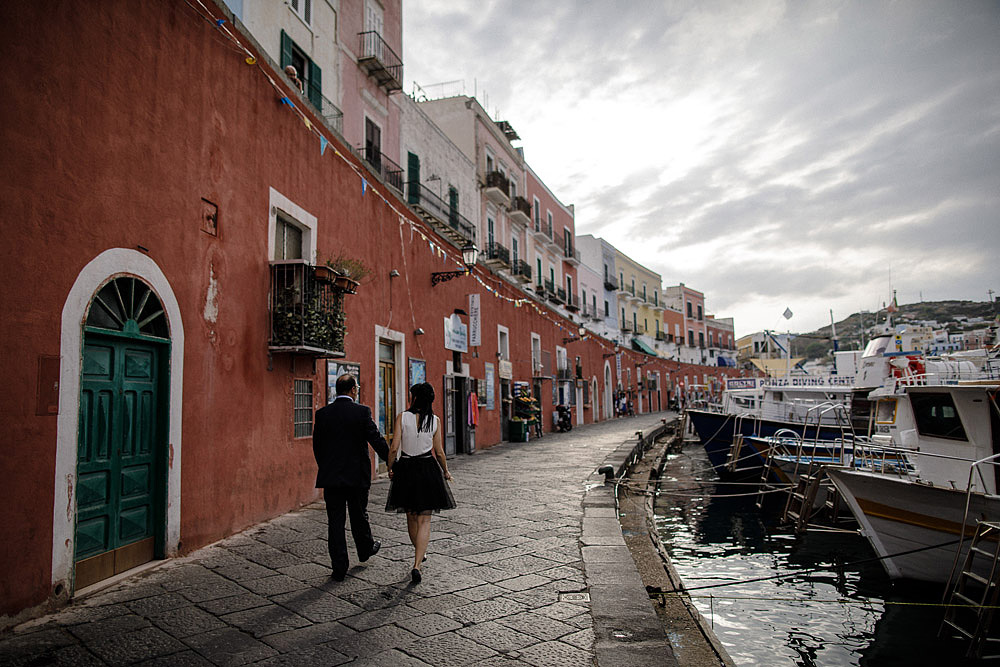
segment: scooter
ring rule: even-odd
[[[556,408],[557,414],[556,429],[560,432],[569,432],[572,428],[572,411],[570,405],[558,405]]]

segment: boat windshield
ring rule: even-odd
[[[882,356],[888,346],[890,339],[888,336],[880,336],[869,341],[863,354],[864,357]]]
[[[946,392],[934,393],[927,393],[922,392],[912,394],[910,399],[918,431],[921,435],[966,441],[968,439],[951,394]]]

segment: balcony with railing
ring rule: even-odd
[[[418,183],[410,182],[406,184],[407,190],[407,201],[425,221],[459,248],[468,241],[475,241],[475,229],[472,223],[430,189]]]
[[[552,300],[559,304],[566,304],[566,292],[565,288],[560,287],[556,287],[553,299],[550,295],[550,300]]]
[[[366,146],[363,152],[363,158],[371,167],[386,183],[402,193],[403,191],[403,170],[401,166],[397,164],[382,153],[379,149],[372,146]]]
[[[512,266],[512,273],[521,283],[530,283],[532,278],[532,269],[530,265],[522,259],[517,259]]]
[[[580,254],[579,250],[575,249],[571,246],[563,248],[563,257],[566,262],[574,266],[578,266],[580,263]]]
[[[322,117],[326,120],[328,124],[334,128],[338,133],[343,134],[343,112],[327,98],[321,95],[321,108],[317,109]]]
[[[484,194],[489,201],[497,205],[509,206],[511,200],[509,194],[510,188],[509,181],[504,174],[498,171],[493,171],[486,174],[484,189]]]
[[[509,217],[512,222],[526,226],[530,224],[532,211],[531,206],[527,200],[520,196],[514,197],[509,210]]]
[[[635,330],[632,321],[624,321],[620,323],[620,327],[623,332],[634,333]]]
[[[360,46],[358,64],[382,87],[389,93],[402,89],[403,73],[403,64],[400,58],[389,46],[378,32],[374,31],[359,32]]]
[[[288,352],[316,357],[344,357],[345,318],[343,307],[343,291],[339,289],[329,280],[318,278],[315,268],[307,264],[305,260],[283,260],[270,262],[269,323],[269,336],[268,347],[271,352]]]
[[[580,297],[575,294],[571,293],[566,294],[565,306],[567,310],[575,312],[580,310]]]
[[[557,380],[571,380],[575,378],[574,373],[572,369],[563,367],[565,368],[557,368]]]
[[[544,282],[544,296],[550,300],[555,301],[556,297],[556,288],[553,279],[545,279]]]
[[[672,342],[672,335],[668,334],[663,331],[658,331],[655,336],[657,341]]]
[[[484,263],[495,268],[510,268],[510,256],[508,248],[495,241],[491,241],[486,244]]]
[[[612,291],[617,291],[619,288],[617,279],[610,275],[604,277],[604,286],[605,290]]]

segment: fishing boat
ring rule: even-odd
[[[846,502],[891,578],[946,583],[955,564],[966,555],[970,536],[979,521],[1000,521],[1000,409],[997,404],[1000,379],[992,365],[983,376],[944,384],[921,373],[900,378],[889,388],[873,393],[876,403],[874,421],[883,434],[906,449],[887,447],[882,452],[903,452],[912,460],[916,470],[906,472],[875,464],[876,456],[866,468],[829,468],[826,473]]]

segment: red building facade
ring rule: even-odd
[[[453,409],[475,390],[483,405],[474,431],[457,412],[456,454],[500,442],[510,413],[503,393],[534,382],[531,331],[551,353],[577,331],[574,324],[481,267],[432,287],[432,273],[462,268],[459,250],[429,230],[398,193],[352,154],[346,143],[288,87],[218,5],[161,1],[138,3],[119,1],[99,3],[5,3],[0,9],[4,32],[0,48],[8,63],[0,78],[9,94],[2,121],[4,226],[3,301],[8,308],[0,329],[18,348],[0,361],[0,377],[9,389],[0,399],[10,444],[3,452],[0,612],[3,625],[72,596],[84,584],[148,560],[180,555],[317,498],[309,425],[313,410],[327,400],[328,369],[352,368],[361,375],[361,400],[386,417],[404,408],[406,385],[422,375],[438,389],[437,410],[450,401]],[[274,347],[275,261],[298,254],[305,268],[345,253],[373,269],[354,294],[342,297],[346,324],[342,359],[283,351]],[[593,378],[605,392],[602,370],[616,350],[608,340],[591,338],[571,344],[584,378]],[[679,364],[620,349],[624,367],[668,379],[684,370]],[[459,353],[446,348],[446,332],[456,321],[479,332],[481,344]],[[478,328],[469,295],[480,298]]]

